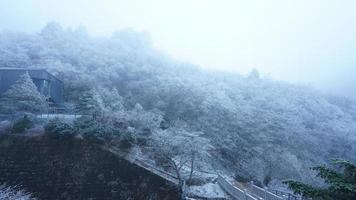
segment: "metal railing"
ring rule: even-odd
[[[136,159],[132,162],[135,164],[157,175],[163,178],[168,181],[169,181],[177,185],[178,185],[178,181],[179,181],[176,176],[173,175],[152,165],[147,163],[147,162],[137,159]]]
[[[247,190],[241,189],[233,185],[221,176],[219,174],[217,181],[218,183],[222,188],[226,192],[235,199],[238,200],[258,200],[258,199],[249,194],[248,194]]]
[[[284,200],[284,198],[273,193],[264,188],[261,188],[253,184],[253,182],[252,181],[249,185],[249,189],[251,192],[253,194],[259,197],[259,199],[268,200]]]
[[[275,194],[279,196],[281,196],[284,198],[282,199],[291,200],[310,200],[310,199],[297,195],[295,195],[291,193],[279,190],[275,190],[271,189],[270,191]]]

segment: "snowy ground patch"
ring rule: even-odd
[[[191,186],[189,187],[188,196],[206,198],[227,198],[227,197],[225,193],[221,187],[216,183],[207,183],[207,184],[200,186]]]
[[[76,119],[81,117],[82,115],[65,114],[40,114],[42,115],[37,115],[37,118],[42,119],[49,120],[54,119],[56,118],[61,119],[67,122],[72,122]]]

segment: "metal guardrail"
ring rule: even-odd
[[[125,155],[129,152],[124,152],[121,150],[115,147],[102,147],[103,149],[108,151],[120,157],[125,159],[134,164],[151,172],[172,183],[176,185],[178,185],[178,178],[170,173],[169,173],[150,164],[142,160],[136,158],[132,159],[128,159]]]
[[[255,195],[261,197],[261,199],[266,200],[310,200],[312,199],[305,198],[299,195],[294,195],[293,193],[277,190],[265,189],[255,185],[254,184],[252,181],[249,185],[249,189],[253,195]]]
[[[272,193],[269,191],[263,188],[261,188],[257,186],[252,183],[251,182],[249,190],[250,188],[251,193],[259,197],[264,200],[284,200],[284,198],[273,193]]]
[[[224,178],[222,176],[218,175],[217,181],[218,183],[224,191],[232,197],[237,200],[285,200],[285,199],[271,192],[261,188],[257,186],[252,183],[250,191],[247,190],[233,185]],[[178,181],[177,177],[144,161],[145,160],[136,159],[132,160],[131,161],[131,162],[165,179],[166,180],[178,185]],[[110,151],[114,153],[118,153],[116,151],[111,148],[112,149],[107,149]],[[186,186],[184,184],[183,190],[186,190]]]
[[[231,196],[235,199],[238,200],[259,200],[246,192],[248,191],[239,188],[235,186],[234,186],[226,180],[221,176],[219,174],[217,181],[220,186]]]
[[[217,180],[219,185],[231,196],[235,199],[238,200],[311,200],[293,194],[276,190],[273,190],[273,191],[258,187],[251,182],[250,184],[246,185],[246,188],[242,188],[237,185],[234,185],[229,182],[224,178],[222,176],[218,175],[218,179]]]
[[[155,174],[177,185],[178,185],[178,179],[173,175],[167,172],[157,168],[156,167],[151,165],[146,162],[137,159],[133,161],[133,163]]]
[[[284,199],[289,200],[311,200],[311,199],[303,197],[298,195],[294,195],[294,194],[283,191],[277,190],[269,190],[273,193],[279,196],[282,196]]]

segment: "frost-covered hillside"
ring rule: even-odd
[[[55,23],[49,23],[40,33],[32,34],[4,32],[0,34],[0,67],[13,67],[46,68],[64,81],[67,107],[71,108],[85,101],[89,90],[99,100],[99,107],[109,115],[113,115],[120,111],[126,111],[119,116],[134,119],[142,115],[135,114],[135,109],[147,111],[142,120],[137,120],[133,132],[140,133],[137,129],[148,130],[171,131],[170,127],[179,125],[189,132],[199,132],[200,137],[208,139],[214,148],[208,150],[211,156],[206,163],[211,169],[227,171],[245,179],[253,179],[267,184],[274,179],[280,180],[291,178],[309,180],[310,172],[309,167],[326,162],[333,158],[342,158],[356,161],[356,103],[344,98],[326,96],[311,88],[296,85],[260,77],[256,71],[247,76],[202,70],[198,67],[174,60],[153,48],[147,35],[128,30],[120,31],[107,38],[92,37],[81,29],[65,29]]]

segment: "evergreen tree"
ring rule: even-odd
[[[300,182],[294,181],[285,181],[286,184],[297,194],[303,195],[305,197],[314,199],[319,200],[330,200],[334,199],[343,200],[347,200],[356,199],[356,165],[348,161],[342,160],[335,160],[333,163],[342,169],[338,171],[325,167],[327,166],[320,166],[312,168],[314,170],[318,172],[317,176],[323,179],[328,186],[324,188],[317,188]]]
[[[252,69],[250,73],[248,74],[248,78],[251,80],[255,80],[260,78],[260,74],[258,70],[256,69]]]
[[[124,110],[123,102],[123,98],[120,96],[119,92],[115,88],[111,90],[103,87],[99,89],[99,96],[101,97],[103,108],[106,112],[120,111]]]
[[[28,73],[24,73],[26,74],[21,75],[19,79],[3,94],[0,100],[0,109],[3,113],[7,113],[11,114],[13,113],[20,112],[39,113],[47,111],[47,105],[44,96],[40,94]]]
[[[97,93],[95,90],[90,90],[85,92],[84,92],[80,98],[78,104],[76,105],[76,109],[79,114],[87,115],[91,115],[94,119],[101,111],[103,106],[102,105],[103,103],[101,98]]]
[[[13,187],[5,185],[0,185],[0,199],[3,200],[34,200],[36,199],[31,196],[33,195],[23,190],[18,187]]]

